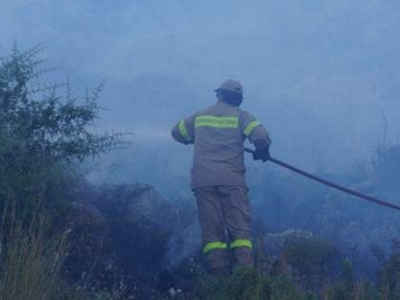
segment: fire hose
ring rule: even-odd
[[[368,201],[375,203],[379,205],[383,206],[400,211],[400,206],[392,203],[381,200],[377,198],[366,195],[350,189],[329,181],[316,176],[305,171],[288,164],[277,159],[272,157],[267,160],[273,163],[288,169],[294,172],[302,175],[308,178],[321,183],[325,185],[362,199]],[[254,153],[254,150],[245,147],[245,151],[250,153]]]

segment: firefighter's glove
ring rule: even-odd
[[[265,148],[261,149],[256,149],[253,153],[253,160],[260,160],[264,162],[265,162],[270,159],[270,157],[269,148]]]

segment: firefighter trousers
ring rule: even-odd
[[[230,267],[239,265],[246,266],[253,266],[251,234],[251,209],[248,197],[248,189],[244,186],[208,186],[206,187],[199,187],[194,190],[198,208],[199,219],[202,231],[203,251],[207,259],[207,263],[210,273],[218,275],[223,275],[229,273]]]

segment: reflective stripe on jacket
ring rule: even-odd
[[[244,148],[243,143],[247,138],[252,144],[257,140],[264,140],[266,144],[270,144],[269,134],[264,126],[248,112],[243,111],[239,108],[219,101],[217,104],[198,112],[176,124],[172,130],[172,136],[179,142],[186,144],[194,143],[194,150],[193,163],[191,172],[192,178],[191,185],[192,189],[202,186],[227,185],[235,185],[246,186],[244,158]]]

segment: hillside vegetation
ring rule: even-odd
[[[193,199],[167,199],[150,185],[141,183],[97,185],[85,181],[81,164],[99,157],[123,143],[121,134],[97,132],[93,126],[100,113],[96,102],[102,86],[78,99],[68,85],[49,85],[40,81],[47,71],[39,58],[40,46],[23,52],[15,48],[10,55],[0,57],[0,300],[73,299],[271,299],[324,299],[328,300],[351,299],[400,299],[400,252],[398,214],[388,210],[382,211],[344,195],[321,189],[317,189],[292,178],[276,178],[254,191],[254,198],[267,200],[254,203],[255,268],[236,269],[230,277],[212,277],[206,274],[201,253],[195,204]],[[380,146],[367,168],[346,175],[355,188],[364,192],[393,199],[399,194],[399,188],[396,179],[400,173],[400,146]]]

